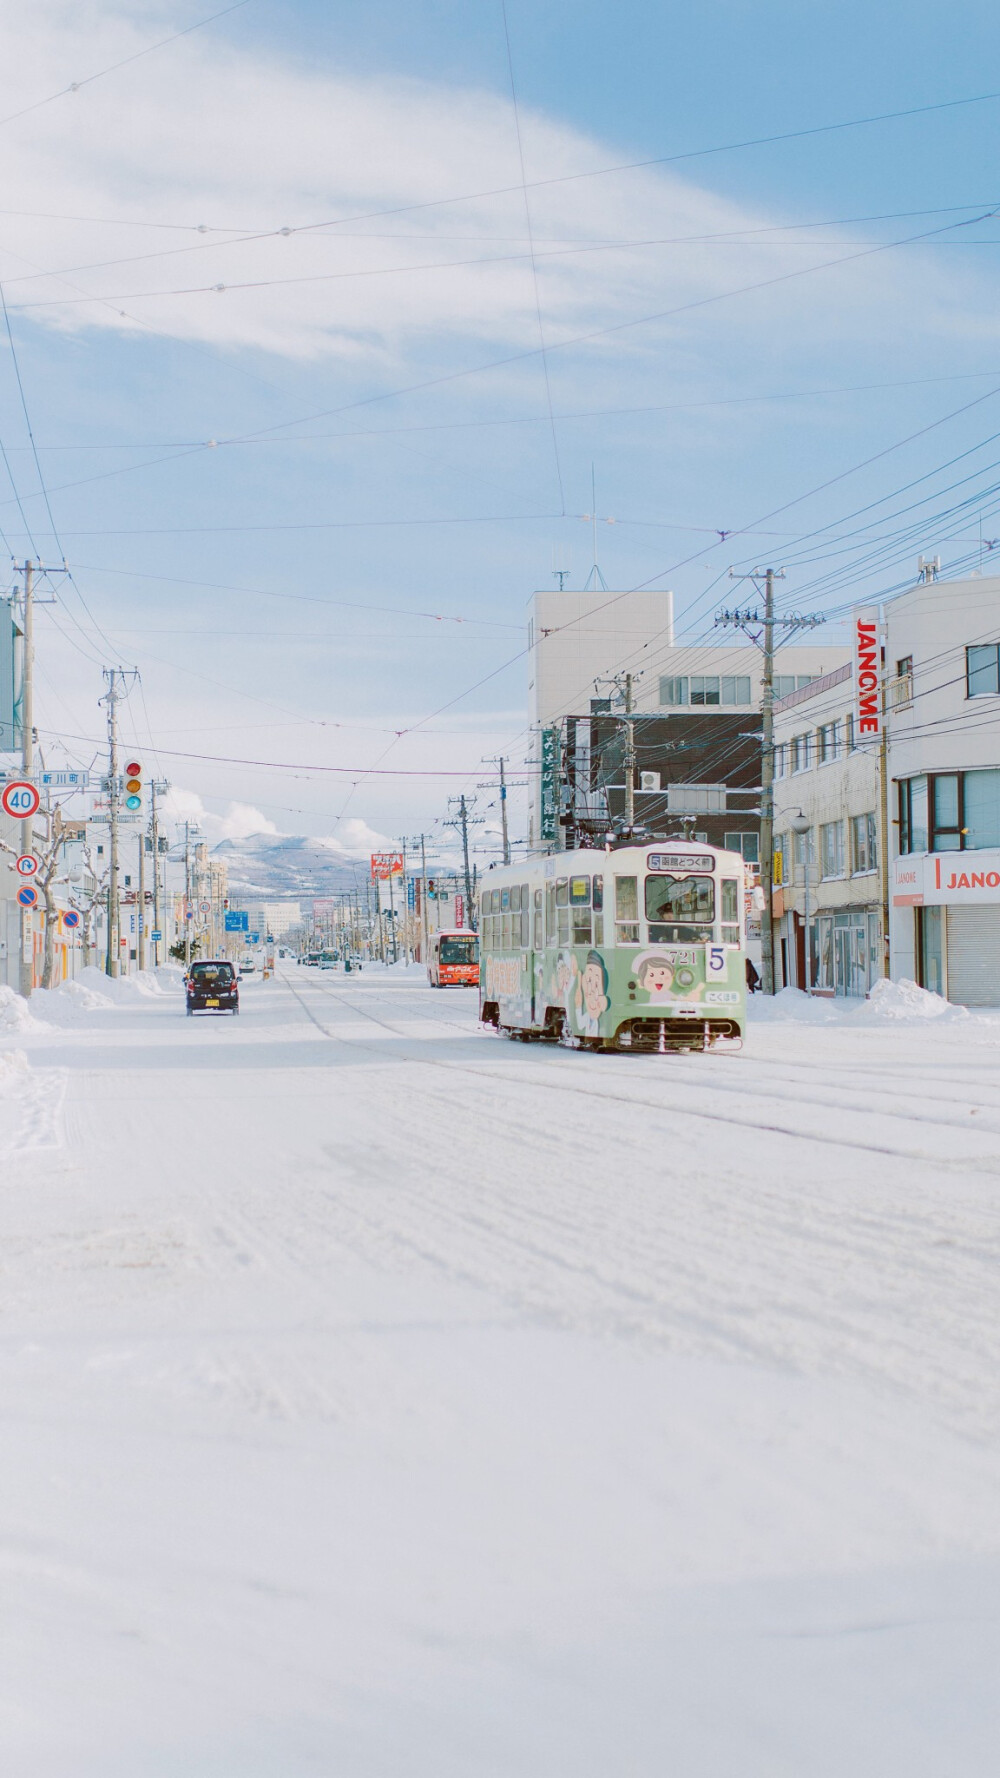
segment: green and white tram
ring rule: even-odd
[[[490,872],[480,896],[480,1018],[514,1038],[545,1038],[578,1047],[649,1052],[710,1048],[720,1040],[742,1040],[746,1023],[744,863],[741,855],[683,841],[551,854]]]

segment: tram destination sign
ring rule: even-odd
[[[647,857],[647,870],[655,872],[692,871],[701,871],[712,872],[715,867],[715,859],[713,855],[688,853],[681,854],[667,853],[650,853]]]

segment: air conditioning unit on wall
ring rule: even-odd
[[[640,788],[641,792],[658,793],[661,789],[661,776],[659,772],[653,771],[641,771],[640,776]]]

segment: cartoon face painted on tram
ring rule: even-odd
[[[657,950],[650,950],[639,955],[632,963],[635,985],[647,994],[651,1003],[662,1003],[678,998],[693,1000],[701,997],[705,984],[699,980],[693,956],[686,952],[673,953]]]

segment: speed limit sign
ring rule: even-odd
[[[6,784],[0,797],[0,805],[8,816],[17,819],[28,819],[36,813],[40,805],[40,794],[34,785],[26,781],[15,780]]]

